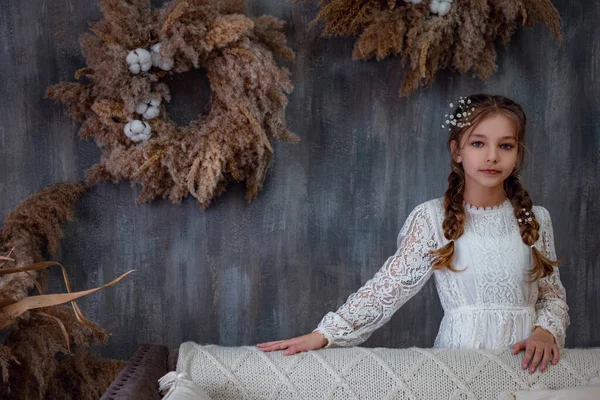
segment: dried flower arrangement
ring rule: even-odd
[[[223,193],[230,181],[246,181],[246,200],[253,201],[262,188],[273,153],[272,140],[296,142],[299,138],[287,130],[285,120],[286,95],[293,89],[287,69],[277,66],[275,55],[291,61],[295,54],[286,45],[282,21],[270,16],[252,18],[245,15],[245,0],[172,0],[159,9],[151,8],[150,0],[102,0],[99,5],[105,17],[91,26],[92,34],[83,34],[80,41],[88,66],[75,72],[75,79],[86,78],[86,83],[62,82],[48,88],[47,96],[67,104],[72,118],[81,124],[79,134],[82,139],[93,138],[103,151],[101,161],[87,171],[87,183],[128,180],[143,186],[137,203],[149,202],[158,197],[168,198],[176,204],[189,194],[195,197],[202,208],[208,207],[211,201]],[[166,76],[200,68],[206,69],[212,91],[208,115],[199,115],[186,126],[180,126],[169,119],[164,104],[170,101],[170,91],[164,80]]]
[[[319,12],[314,22],[323,21],[323,36],[347,36],[356,38],[353,54],[353,59],[369,59],[375,57],[378,61],[390,56],[399,55],[409,67],[400,89],[400,95],[407,96],[420,86],[429,86],[440,70],[449,69],[465,74],[469,73],[485,80],[495,72],[497,54],[496,45],[498,41],[506,46],[519,25],[532,27],[539,22],[544,23],[558,41],[562,41],[560,15],[549,0],[318,0]],[[301,2],[311,0],[295,0]]]

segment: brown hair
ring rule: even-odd
[[[493,114],[500,114],[508,118],[514,123],[517,130],[516,140],[518,153],[516,166],[509,177],[504,182],[504,190],[513,207],[515,217],[522,220],[531,217],[531,221],[527,223],[520,223],[520,232],[523,242],[531,247],[539,238],[539,224],[532,210],[533,204],[529,194],[520,181],[519,171],[523,168],[525,157],[524,139],[526,120],[526,116],[521,106],[509,99],[502,96],[494,95],[477,94],[468,96],[471,126],[451,126],[450,134],[447,144],[451,153],[451,144],[454,140],[458,145],[465,133],[476,126],[480,121]],[[451,161],[452,170],[448,177],[448,187],[445,193],[444,200],[445,217],[442,226],[445,238],[451,241],[447,244],[431,253],[435,255],[433,263],[433,269],[440,269],[447,268],[454,272],[459,272],[451,265],[455,249],[454,240],[458,239],[464,232],[464,225],[466,217],[464,207],[464,198],[465,178],[463,166],[455,161],[452,154]],[[537,248],[533,247],[533,267],[529,274],[533,281],[549,275],[553,272],[553,267],[558,265],[560,261],[553,261],[544,256]],[[457,108],[452,115],[456,114],[461,111]]]

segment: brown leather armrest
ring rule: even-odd
[[[153,344],[142,344],[138,348],[125,367],[114,380],[101,398],[101,400],[155,400],[160,400],[161,397],[158,391],[158,379],[167,373],[167,362],[168,350],[165,346]]]
[[[168,353],[168,361],[167,368],[169,372],[172,371],[176,371],[177,364],[178,360],[178,354],[179,350],[177,349],[173,350]]]

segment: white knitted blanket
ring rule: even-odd
[[[533,389],[557,389],[600,383],[600,348],[562,350],[560,362],[543,372],[530,373],[520,368],[524,352],[512,356],[510,349],[491,350],[424,349],[420,348],[397,349],[383,348],[337,348],[301,353],[291,356],[283,356],[282,352],[264,353],[254,347],[225,347],[187,342],[180,346],[177,371],[187,373],[213,400],[228,399],[304,399],[308,400],[327,399],[371,399],[375,400],[392,399],[465,399],[514,399],[513,391]]]

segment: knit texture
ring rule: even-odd
[[[513,391],[535,389],[558,389],[600,383],[600,348],[562,350],[560,362],[551,366],[544,372],[531,374],[520,367],[524,352],[513,356],[510,349],[486,350],[447,349],[441,348],[427,349],[415,348],[401,349],[353,347],[325,349],[285,356],[280,352],[264,353],[255,347],[225,347],[184,342],[180,347],[177,372],[186,372],[213,400],[226,399],[329,399],[377,399],[499,399],[503,400],[514,399]]]

